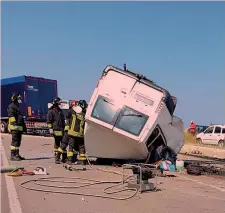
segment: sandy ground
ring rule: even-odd
[[[4,213],[93,213],[123,213],[127,212],[132,213],[143,213],[150,212],[159,213],[163,212],[170,213],[211,213],[225,213],[225,178],[220,178],[204,176],[195,177],[189,176],[184,172],[175,173],[176,177],[162,177],[157,180],[159,191],[139,194],[130,199],[121,201],[117,200],[83,196],[81,195],[57,194],[32,191],[23,188],[19,185],[26,180],[35,179],[47,176],[39,175],[31,176],[9,177],[5,174],[1,174],[1,212]],[[63,177],[63,180],[69,180],[65,177],[79,177],[100,180],[121,180],[121,176],[116,174],[97,171],[87,167],[87,171],[75,171],[71,172],[64,169],[62,165],[55,165],[52,151],[53,147],[53,142],[52,138],[47,138],[31,136],[24,136],[20,153],[28,159],[24,161],[12,163],[8,161],[10,165],[25,167],[26,170],[31,171],[38,166],[46,167],[50,175],[46,177]],[[103,190],[108,184],[102,185],[91,186],[81,189],[74,189],[73,186],[77,186],[77,183],[43,182],[45,184],[61,186],[70,186],[66,189],[44,187],[33,184],[26,185],[31,187],[48,190],[70,192],[88,193],[104,195]],[[10,135],[2,135],[1,161],[1,165],[5,167],[5,154],[9,160],[9,156]],[[128,192],[109,195],[118,198],[130,195],[134,192]],[[121,168],[101,167],[107,170],[121,172]],[[15,186],[17,197],[12,189]],[[100,168],[95,165],[94,168]]]

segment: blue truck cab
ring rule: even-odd
[[[11,78],[1,79],[1,124],[0,128],[2,133],[6,133],[8,130],[7,125],[8,121],[8,117],[7,108],[11,101],[11,95],[14,93],[20,94],[23,98],[23,102],[20,106],[21,112],[23,113],[28,131],[28,133],[33,134],[40,134],[44,135],[48,130],[46,124],[47,115],[48,109],[48,103],[51,102],[54,97],[58,96],[57,84],[56,80],[47,79],[38,77],[27,76],[23,75],[25,76],[20,76]]]

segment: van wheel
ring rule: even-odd
[[[8,131],[7,125],[8,126],[6,122],[1,120],[0,126],[1,130],[1,133],[7,133]]]
[[[221,141],[218,142],[218,145],[220,148],[225,147],[225,142],[221,140]]]
[[[197,139],[196,140],[197,144],[202,144],[202,140],[199,138]]]

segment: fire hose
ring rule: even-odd
[[[115,181],[104,181],[85,178],[77,177],[72,177],[68,178],[62,177],[48,177],[40,178],[32,180],[28,180],[20,184],[21,187],[29,190],[43,192],[51,193],[64,194],[76,195],[87,196],[102,198],[106,198],[116,200],[126,200],[131,198],[135,196],[138,192],[139,191],[135,188],[125,188],[124,187],[124,183],[126,183],[130,179],[132,175],[126,177],[125,180]],[[45,189],[35,188],[27,186],[25,185],[29,183],[32,183],[38,186],[46,187],[51,188],[56,188],[61,189],[72,188],[76,189],[95,185],[100,184],[114,184],[112,185],[107,187],[102,191],[107,195],[93,194],[77,192],[72,191],[66,192],[57,190]],[[82,183],[77,180],[82,180],[87,182],[82,182],[83,185],[79,186],[74,186],[56,185],[58,186],[45,184],[40,182],[61,183]],[[94,168],[91,164],[89,159],[87,155],[87,159],[88,165],[91,169],[109,173],[117,174],[122,176],[123,175],[119,172],[97,168]],[[109,195],[116,194],[120,192],[124,192],[126,191],[132,191],[134,192],[130,195],[124,197],[120,197],[116,196],[114,197]],[[123,188],[121,189],[116,190],[112,191],[108,190],[119,186]],[[68,180],[58,180],[60,179],[70,179]]]

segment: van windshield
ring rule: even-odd
[[[95,105],[92,113],[92,117],[96,118],[97,119],[112,125],[115,123],[113,121],[117,111],[117,109],[113,103],[108,99],[100,95]]]
[[[122,110],[118,114],[118,107],[115,106],[111,101],[107,99],[100,95],[97,101],[92,112],[92,117],[112,125],[119,129],[120,129],[136,136],[138,136],[139,135],[148,119],[148,116],[133,109],[126,106],[124,106]]]

